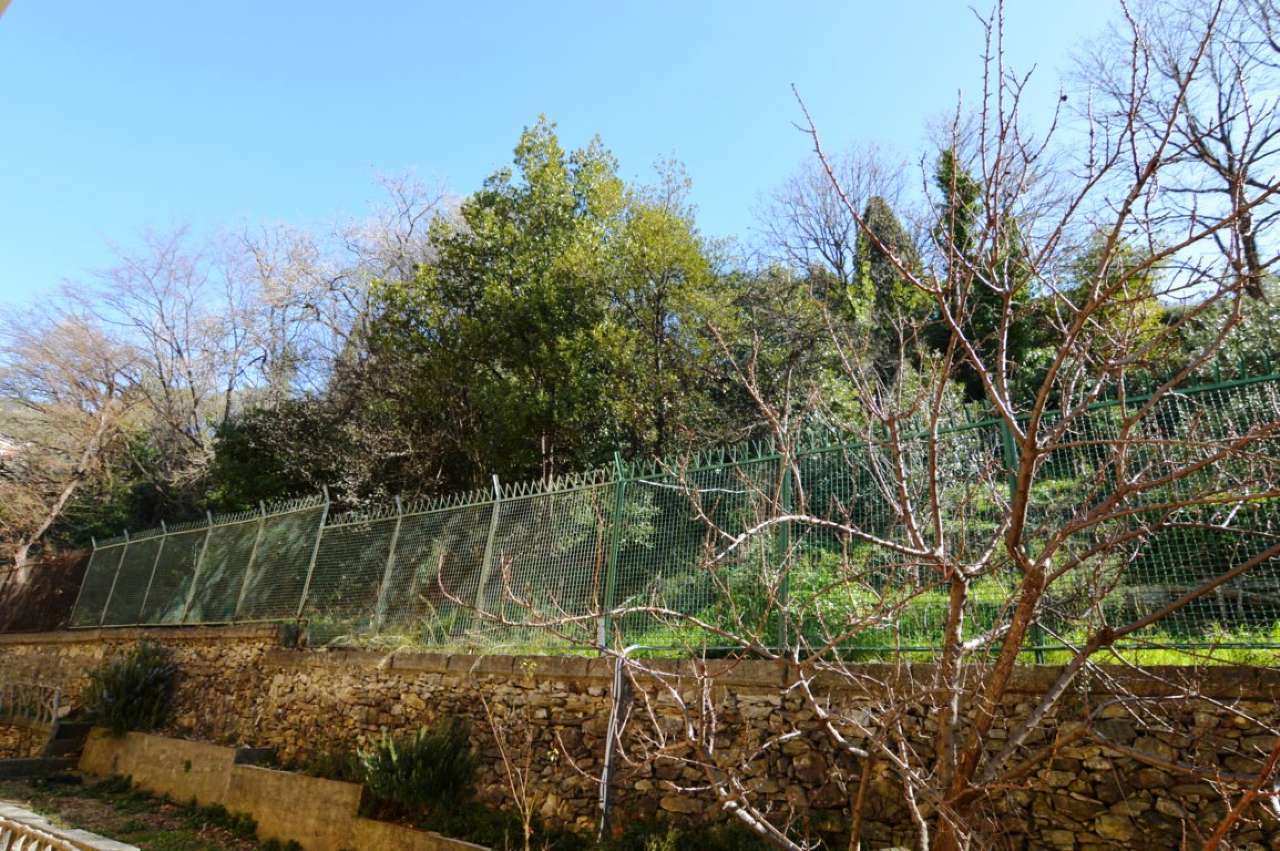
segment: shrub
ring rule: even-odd
[[[309,776],[360,784],[365,781],[365,772],[361,757],[356,751],[342,747],[332,747],[315,752],[291,768]]]
[[[475,773],[475,759],[470,744],[468,724],[461,719],[454,717],[406,736],[393,737],[385,733],[375,748],[360,753],[366,791],[378,808],[413,815],[427,808],[444,807],[463,801],[470,796]]]
[[[106,728],[116,737],[131,731],[150,731],[163,724],[169,712],[173,687],[178,669],[168,649],[144,642],[122,656],[113,659],[89,673],[89,683],[82,701],[89,719]]]

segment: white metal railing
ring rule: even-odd
[[[0,682],[0,721],[5,723],[22,722],[51,725],[58,720],[61,706],[61,692],[60,687],[28,682]],[[0,844],[0,851],[6,851],[4,846]]]

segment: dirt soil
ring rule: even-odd
[[[82,829],[150,851],[247,851],[264,848],[282,848],[278,843],[263,845],[254,840],[252,821],[229,815],[219,808],[201,808],[178,804],[125,788],[123,783],[112,781],[96,784],[84,783],[77,775],[49,781],[0,781],[0,799],[39,813],[58,826]]]
[[[63,629],[69,620],[90,556],[89,551],[73,551],[48,557],[32,565],[24,584],[17,584],[17,574],[12,569],[0,571],[0,632],[36,632]]]

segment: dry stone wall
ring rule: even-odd
[[[157,630],[127,630],[0,637],[0,675],[61,685],[66,695],[76,695],[86,671],[112,653],[145,637],[172,646],[183,671],[168,735],[218,743],[274,747],[285,762],[302,762],[323,752],[369,745],[385,732],[410,730],[448,714],[470,717],[482,761],[480,796],[494,803],[509,802],[509,793],[486,711],[491,712],[509,747],[529,753],[536,779],[532,786],[537,810],[548,822],[588,829],[597,819],[598,785],[611,705],[612,667],[602,659],[471,656],[290,649],[287,631],[272,626]],[[1205,776],[1254,772],[1277,742],[1266,730],[1280,724],[1280,673],[1260,668],[1213,668],[1195,672],[1170,668],[1161,679],[1198,678],[1179,687],[1200,697],[1165,701],[1151,679],[1129,685],[1152,696],[1150,721],[1139,724],[1130,711],[1116,706],[1095,726],[1108,744],[1086,738],[1055,751],[1034,776],[1017,779],[990,808],[991,834],[999,847],[1084,849],[1126,847],[1178,847],[1225,813],[1223,798]],[[717,741],[732,754],[749,754],[771,734],[797,726],[804,732],[753,761],[750,782],[756,794],[813,835],[835,836],[846,830],[862,767],[831,750],[818,723],[796,697],[780,693],[786,671],[768,662],[737,663],[723,680]],[[615,804],[630,817],[708,818],[717,815],[711,799],[673,791],[673,784],[689,786],[703,779],[673,762],[632,765],[622,761],[615,776]],[[869,848],[914,844],[901,789],[883,767],[869,776],[864,837]],[[1020,669],[1004,715],[1023,718],[1058,673],[1053,668]],[[1280,848],[1280,825],[1261,808],[1235,837],[1235,848]],[[655,688],[631,699],[636,714],[648,704],[670,723],[674,706]],[[1048,744],[1059,726],[1078,724],[1074,707],[1048,723],[1031,744]],[[922,712],[904,720],[922,746],[931,742],[932,719]],[[1196,778],[1177,769],[1188,762],[1202,767],[1204,776]],[[991,738],[998,745],[1007,728],[998,727]]]
[[[47,726],[31,724],[0,724],[0,759],[28,758],[38,756],[43,749],[49,733]]]

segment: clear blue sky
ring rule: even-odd
[[[899,0],[895,2],[758,2],[751,0],[660,2],[339,2],[279,0],[106,3],[99,0],[15,0],[0,20],[0,304],[24,302],[110,261],[109,242],[129,246],[144,227],[191,223],[198,232],[250,222],[319,223],[364,212],[377,196],[373,175],[410,170],[465,194],[508,158],[520,130],[543,112],[558,123],[565,145],[576,146],[598,133],[620,159],[626,177],[646,177],[655,158],[673,155],[687,164],[704,232],[719,236],[748,234],[756,200],[808,155],[807,140],[791,126],[800,117],[788,86],[798,84],[831,147],[872,139],[912,160],[924,146],[926,123],[953,108],[958,89],[976,89],[981,34],[965,0]],[[1076,43],[1099,30],[1115,6],[1111,0],[1008,0],[1010,59],[1024,70],[1035,62],[1046,103]]]

